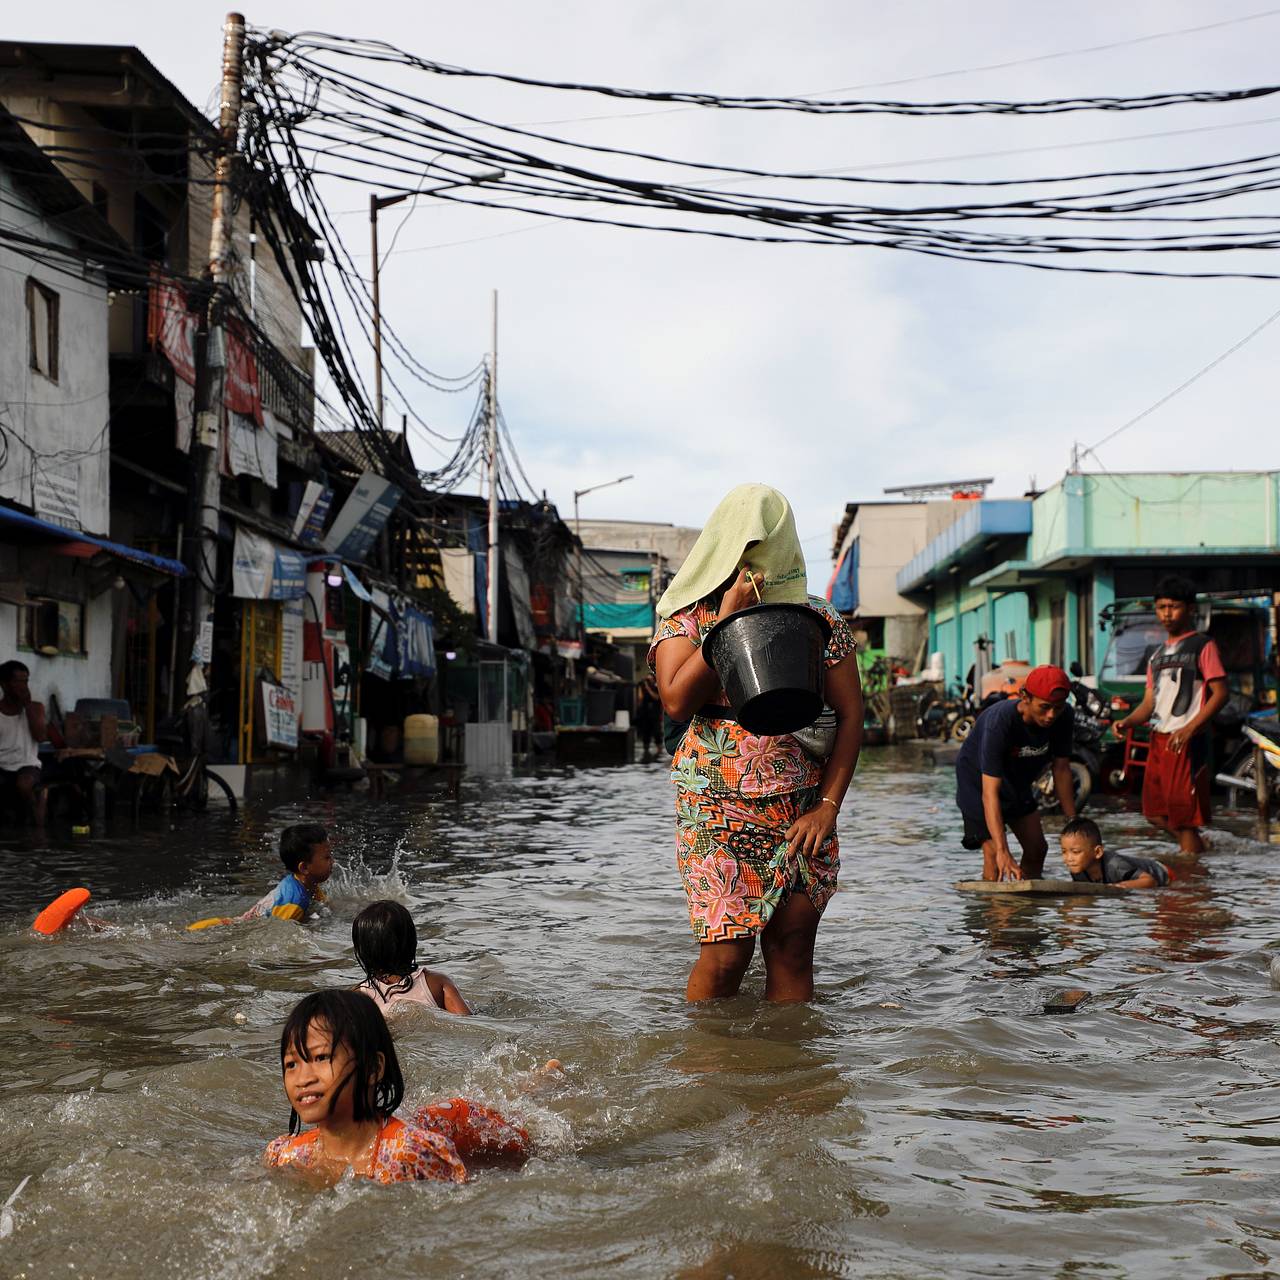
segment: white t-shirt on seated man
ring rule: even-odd
[[[0,772],[15,773],[25,769],[40,769],[37,743],[48,737],[44,706],[32,700],[29,687],[29,672],[25,665],[14,659],[0,665]]]

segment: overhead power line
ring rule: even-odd
[[[1096,456],[1096,451],[1158,410],[1253,340],[1280,317],[1278,309],[1231,346],[1150,406],[1127,421],[1091,446],[1084,448],[1081,453]]]
[[[853,113],[890,111],[915,115],[1136,110],[1166,105],[1238,102],[1277,93],[1278,86],[1020,102],[968,101],[913,103],[738,97],[574,85],[447,66],[374,42],[323,35],[257,35],[252,42],[250,149],[264,169],[274,168],[300,192],[325,177],[411,194],[429,163],[501,171],[497,178],[436,193],[437,199],[596,225],[757,242],[892,249],[915,254],[1055,270],[1152,275],[1273,278],[1256,254],[1280,246],[1280,213],[1266,213],[1255,198],[1280,187],[1280,152],[1201,163],[990,179],[852,175],[830,167],[799,172],[716,162],[563,139],[486,119],[406,87],[386,72],[389,62],[425,80],[475,76],[537,87],[693,102],[700,107]],[[340,283],[360,310],[363,284],[344,248]],[[724,175],[725,180],[687,182],[681,170]],[[767,190],[739,190],[751,178],[770,184]]]

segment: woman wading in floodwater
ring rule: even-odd
[[[749,484],[734,488],[714,510],[690,555],[657,606],[660,623],[649,653],[664,708],[671,719],[689,722],[672,762],[676,794],[676,858],[688,900],[690,921],[701,951],[687,982],[687,999],[694,1001],[735,995],[749,966],[758,934],[766,969],[766,1000],[803,1001],[813,997],[813,950],[820,917],[836,886],[839,859],[835,820],[853,774],[861,743],[863,708],[853,637],[848,626],[826,601],[807,595],[803,555],[788,499],[767,485]],[[757,588],[764,603],[808,604],[832,624],[825,652],[825,698],[839,721],[833,750],[824,762],[812,756],[794,736],[755,737],[733,718],[719,679],[700,651],[704,637],[718,621],[757,602]]]

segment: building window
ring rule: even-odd
[[[86,652],[84,640],[83,606],[80,602],[44,597],[33,597],[18,611],[18,648],[47,656],[82,655]]]
[[[59,295],[38,281],[29,278],[26,283],[26,301],[28,316],[29,350],[29,367],[56,383],[58,379],[58,329]]]

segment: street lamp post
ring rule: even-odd
[[[582,496],[606,487],[617,485],[634,478],[630,473],[617,479],[574,491],[574,513],[575,525],[574,529],[577,546],[576,554],[577,568],[579,615],[580,628],[585,638],[585,607],[582,558],[582,545],[580,533],[579,500]]]
[[[500,169],[487,169],[472,175],[459,176],[456,180],[442,183],[432,188],[403,192],[388,196],[380,196],[371,192],[369,199],[371,231],[372,267],[371,280],[373,338],[375,369],[375,409],[379,429],[384,423],[383,373],[382,354],[380,296],[380,260],[378,236],[378,213],[382,210],[419,195],[432,195],[455,187],[500,180],[506,173]]]

